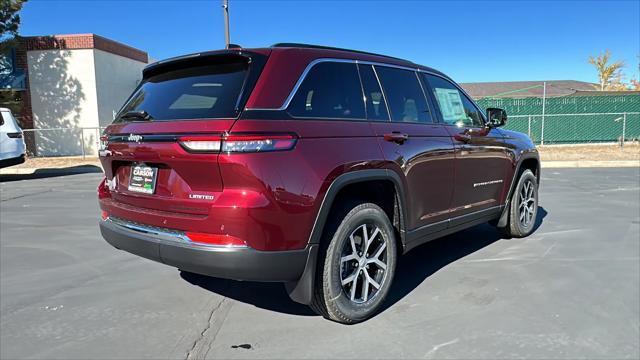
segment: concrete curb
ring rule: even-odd
[[[13,169],[9,168],[4,169],[0,169],[0,175],[23,175],[44,174],[52,175],[55,174],[63,175],[70,174],[95,173],[103,172],[103,170],[96,166],[88,165],[86,166],[81,166],[69,168],[17,168]]]
[[[541,166],[543,168],[595,168],[618,167],[640,167],[640,160],[608,161],[599,161],[580,160],[576,161],[542,161]],[[0,175],[22,175],[43,174],[47,174],[51,175],[56,174],[60,175],[71,174],[94,173],[104,172],[96,166],[90,165],[82,166],[67,168],[10,168],[0,169]]]
[[[590,168],[623,167],[640,167],[640,160],[631,160],[609,161],[600,161],[580,160],[575,161],[542,161],[541,166],[543,168]]]

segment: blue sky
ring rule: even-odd
[[[247,47],[267,46],[277,42],[300,42],[358,49],[400,57],[439,69],[461,82],[570,79],[596,82],[594,69],[587,62],[588,56],[609,49],[615,58],[626,61],[626,78],[638,78],[638,65],[640,53],[640,1],[316,1],[268,1],[230,0],[231,42]],[[155,59],[224,47],[224,38],[221,0],[200,1],[73,1],[30,0],[22,10],[21,34],[25,36],[76,33],[95,33],[147,51]]]

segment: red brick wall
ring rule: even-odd
[[[24,70],[25,74],[25,86],[26,90],[22,94],[22,109],[20,114],[15,114],[16,118],[20,120],[21,127],[29,129],[34,127],[30,97],[28,73],[27,58],[25,47],[23,42],[20,42],[16,50],[16,62],[15,67]]]
[[[25,45],[27,51],[36,50],[69,49],[98,49],[145,63],[148,62],[148,54],[145,52],[100,36],[93,34],[79,34],[75,35],[63,35],[45,36],[29,37],[23,38]]]

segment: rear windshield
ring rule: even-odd
[[[122,118],[128,112],[146,112],[151,120],[183,120],[209,118],[235,118],[238,114],[237,108],[241,94],[248,72],[248,63],[239,63],[219,64],[178,69],[155,75],[143,80],[143,83],[139,86],[120,112],[115,122],[133,121],[140,120],[133,117]]]

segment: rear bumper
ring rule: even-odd
[[[25,162],[25,156],[26,155],[22,154],[17,157],[16,157],[5,159],[0,160],[0,168],[21,164]]]
[[[302,275],[312,248],[311,246],[301,250],[279,251],[260,251],[244,247],[227,247],[200,245],[185,240],[179,233],[167,232],[159,232],[151,228],[137,227],[129,227],[113,220],[109,219],[100,222],[100,230],[106,241],[116,248],[187,271],[209,276],[238,280],[274,282],[296,282]]]

